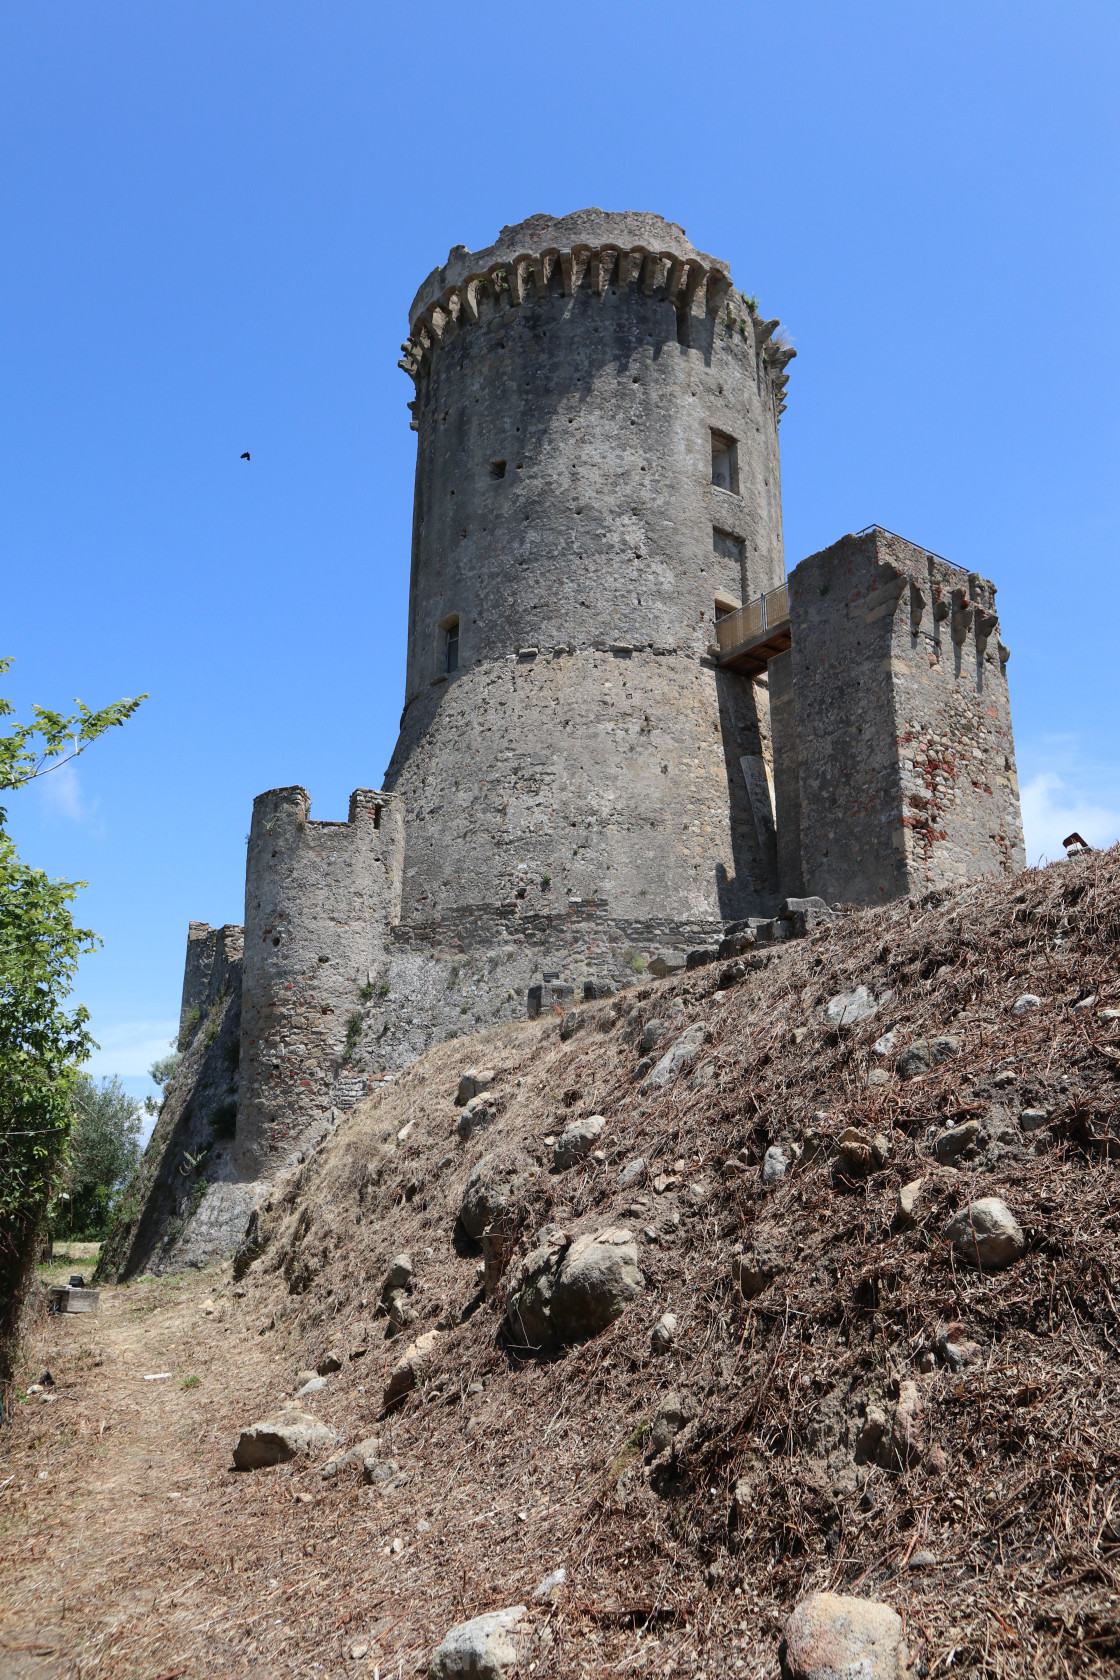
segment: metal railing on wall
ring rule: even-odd
[[[958,570],[964,569],[937,552],[915,543],[910,539],[879,524],[872,523],[854,534],[858,537],[878,531],[907,543],[910,547],[920,549],[929,557],[940,560]]]
[[[788,588],[784,583],[716,620],[716,636],[721,652],[726,653],[787,621],[789,616]]]

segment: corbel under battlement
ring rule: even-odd
[[[734,289],[727,266],[701,254],[688,255],[638,244],[574,243],[567,250],[554,246],[516,252],[456,276],[432,296],[426,284],[413,307],[410,333],[398,364],[417,384],[430,372],[437,349],[450,337],[498,313],[550,295],[570,297],[583,289],[598,298],[629,289],[670,302],[678,314],[700,319],[727,311],[727,324],[747,338],[748,323],[759,366],[770,380],[779,414],[785,408],[786,367],[796,354],[792,346],[772,339],[779,321],[760,322],[751,305]]]
[[[994,635],[1001,666],[1006,666],[1011,653],[999,638],[999,619],[995,607],[996,586],[976,572],[970,573],[935,554],[915,551],[924,564],[922,571],[903,561],[887,561],[881,568],[874,587],[861,601],[867,623],[894,616],[904,597],[908,597],[910,635],[919,636],[928,620],[935,642],[947,634],[953,644],[963,649],[971,631],[978,654],[983,655]],[[867,527],[867,531],[878,529],[887,537],[894,535],[881,527]]]

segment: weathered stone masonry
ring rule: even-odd
[[[1009,655],[999,638],[994,585],[875,527],[806,559],[791,574],[789,590],[792,649],[782,657],[780,688],[790,671],[793,704],[774,711],[775,758],[791,772],[778,777],[778,833],[798,834],[803,890],[832,902],[874,903],[987,874],[1010,873],[1025,866],[1006,668]]]
[[[478,254],[458,245],[415,295],[401,365],[413,381],[417,447],[405,703],[384,792],[356,791],[346,823],[313,822],[303,788],[276,789],[256,799],[248,852],[236,1135],[198,1212],[209,1246],[231,1241],[264,1176],[307,1152],[369,1084],[438,1041],[591,990],[627,983],[654,958],[679,967],[688,951],[799,932],[824,910],[794,906],[781,923],[770,922],[787,897],[868,904],[1024,864],[1006,672],[991,583],[878,528],[845,538],[784,574],[778,432],[793,351],[734,286],[725,264],[693,248],[681,228],[654,215],[586,210],[563,218],[532,216]],[[182,1031],[242,974],[237,930],[190,925]]]
[[[403,843],[401,802],[390,795],[359,789],[352,795],[347,823],[310,821],[310,798],[301,787],[268,791],[255,800],[247,853],[245,944],[241,1031],[240,1088],[235,1164],[246,1177],[278,1167],[330,1122],[332,1108],[347,1106],[365,1087],[348,1069],[366,1028],[363,1007],[387,977],[389,927],[399,919]]]
[[[180,1052],[185,1051],[197,1028],[217,1003],[232,995],[240,996],[242,982],[243,928],[234,924],[215,929],[205,922],[191,922],[189,926],[177,1046]]]
[[[404,797],[406,814],[405,920],[419,923],[454,906],[494,903],[547,879],[549,893],[606,898],[617,916],[730,917],[764,913],[778,893],[771,846],[757,838],[739,760],[763,755],[767,726],[764,689],[709,662],[717,598],[738,603],[784,577],[777,428],[786,352],[767,360],[766,334],[721,263],[696,251],[679,227],[652,216],[584,212],[560,219],[532,217],[478,255],[457,248],[416,294],[403,364],[416,382],[417,469],[405,713],[385,784]],[[447,671],[448,629],[455,628],[457,670]],[[733,445],[720,473],[713,468],[720,443]]]

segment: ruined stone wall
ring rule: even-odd
[[[558,900],[548,909],[515,899],[501,905],[468,907],[437,918],[394,928],[389,992],[382,1002],[376,1035],[378,1065],[395,1071],[433,1044],[452,1036],[469,1034],[498,1021],[525,1019],[528,990],[549,974],[573,987],[577,1002],[587,981],[617,989],[632,984],[660,959],[677,969],[689,950],[717,943],[724,925],[719,920],[658,917],[654,906],[644,918],[618,919],[599,903]]]
[[[765,688],[710,668],[716,593],[737,600],[783,580],[777,425],[788,358],[732,286],[725,266],[695,251],[680,229],[656,217],[586,213],[521,223],[483,254],[457,249],[419,290],[405,362],[416,381],[417,474],[405,716],[385,785],[405,797],[407,838],[404,914],[412,922],[464,905],[497,904],[522,889],[604,897],[620,921],[658,910],[683,921],[759,913],[771,906],[777,889],[772,835],[759,837],[745,792],[741,759],[768,753]],[[736,443],[727,488],[713,483],[713,430]],[[447,630],[458,625],[458,671],[444,669]]]
[[[240,991],[243,950],[243,928],[230,924],[215,929],[205,922],[191,922],[189,926],[177,1047],[181,1053],[186,1049],[200,1023],[218,1000]]]
[[[189,925],[179,1038],[180,1062],[166,1089],[153,1133],[134,1174],[118,1204],[113,1226],[99,1258],[98,1277],[116,1279],[204,1264],[231,1250],[239,1239],[258,1192],[242,1180],[233,1160],[238,1093],[242,971],[242,928],[230,925],[218,929],[195,921]]]
[[[892,620],[892,669],[896,734],[901,763],[902,810],[901,821],[912,893],[988,874],[1013,874],[1026,864],[1007,674],[1009,650],[1000,639],[993,583],[930,555],[922,577],[920,550],[899,556],[912,582]]]
[[[1007,650],[999,642],[994,585],[876,527],[807,558],[792,572],[789,584],[800,796],[799,827],[804,888],[827,899],[870,904],[990,873],[1010,873],[1025,864],[1006,671]]]
[[[242,1000],[240,1097],[234,1162],[245,1175],[274,1170],[330,1124],[332,1110],[349,1105],[365,1087],[350,1065],[366,1056],[368,1017],[386,977],[390,926],[399,918],[403,843],[403,817],[399,799],[362,789],[352,794],[348,822],[312,822],[307,791],[295,787],[269,791],[255,799],[247,854],[244,980]]]

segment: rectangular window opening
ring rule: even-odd
[[[712,459],[712,485],[735,495],[740,494],[736,439],[713,429],[711,433]]]
[[[489,474],[492,479],[504,479],[507,464],[505,460],[494,460],[490,462]]]
[[[459,658],[459,622],[457,619],[445,629],[444,668],[446,674],[450,675],[457,671]]]

